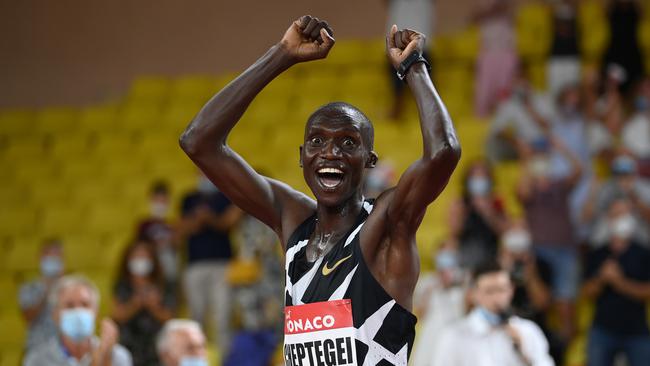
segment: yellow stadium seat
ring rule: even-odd
[[[119,120],[118,126],[119,125],[123,131],[134,131],[146,134],[150,132],[155,127],[160,125],[161,113],[161,105],[156,103],[137,103],[133,102],[126,105],[120,110],[116,118]]]
[[[0,366],[12,366],[19,365],[22,358],[23,352],[20,348],[16,348],[10,347],[12,348],[8,348],[0,349]]]
[[[0,301],[0,314],[4,313],[9,309],[15,309],[15,302],[18,296],[18,289],[14,280],[11,274],[2,274],[0,277],[0,293],[7,299],[11,299],[11,301]]]
[[[45,181],[42,183],[37,183],[30,185],[29,190],[28,202],[31,206],[40,208],[45,207],[50,207],[64,205],[69,205],[71,196],[70,193],[72,188],[67,183],[60,180],[53,181]]]
[[[33,232],[36,226],[36,212],[31,208],[23,206],[21,207],[15,207],[11,210],[7,209],[0,210],[0,236],[13,235],[18,235]]]
[[[66,269],[72,272],[80,271],[84,272],[89,269],[108,268],[113,263],[107,263],[104,257],[105,251],[105,246],[102,240],[101,236],[85,235],[73,235],[64,237],[63,241],[63,250]]]
[[[550,49],[552,37],[552,27],[550,10],[548,6],[542,2],[526,3],[519,7],[516,17],[517,48],[520,54],[524,59],[533,60],[545,58]]]
[[[23,236],[19,237],[15,237],[12,241],[12,244],[5,254],[5,262],[3,266],[5,271],[14,272],[20,272],[37,270],[39,267],[40,245],[41,243],[39,238],[34,236]]]
[[[46,142],[43,136],[39,135],[31,135],[20,138],[13,138],[8,141],[8,144],[3,153],[5,159],[10,159],[19,160],[25,158],[37,158],[44,157],[45,155]]]
[[[479,49],[479,32],[477,27],[471,26],[452,36],[452,41],[451,45],[453,50],[453,55],[459,60],[472,63],[476,60]]]
[[[217,92],[216,87],[217,81],[214,77],[205,75],[189,75],[173,80],[171,84],[170,95],[170,99],[176,101],[188,101],[204,103],[214,94]]]
[[[580,2],[578,10],[578,33],[580,36],[579,43],[582,54],[586,60],[594,61],[599,60],[609,42],[610,35],[604,7],[600,1],[594,0],[586,0]]]
[[[113,159],[117,156],[120,157],[126,157],[133,153],[135,146],[135,139],[131,134],[116,132],[118,133],[107,133],[97,136],[95,143],[90,152],[95,156],[101,158]]]
[[[106,106],[97,106],[85,108],[81,111],[79,129],[82,131],[101,134],[107,131],[115,131],[120,129],[119,121],[117,118],[117,107],[110,105]]]
[[[106,159],[99,158],[86,155],[69,160],[60,162],[61,178],[64,182],[71,184],[78,182],[96,179],[103,176],[103,171],[102,169]]]
[[[115,200],[119,201],[121,194],[117,183],[121,179],[110,179],[106,178],[97,180],[87,180],[76,185],[71,192],[71,202],[81,207],[93,205],[97,202],[101,202]]]
[[[167,78],[159,76],[146,76],[135,79],[129,91],[128,98],[130,101],[157,102],[164,102],[168,96],[170,87],[170,82]]]
[[[346,40],[337,42],[336,46],[331,50],[327,58],[321,63],[328,66],[345,66],[359,64],[363,64],[368,62],[367,56],[368,44],[361,40]]]
[[[21,182],[30,184],[34,182],[50,182],[56,178],[58,173],[59,167],[55,161],[48,159],[45,157],[35,159],[33,158],[20,160],[16,162],[16,166],[14,167],[12,179],[16,182]]]
[[[131,232],[134,225],[134,213],[129,202],[125,204],[116,204],[112,206],[107,205],[97,206],[90,208],[85,229],[89,233],[101,233],[108,234],[114,232]]]
[[[51,155],[54,157],[64,159],[71,159],[85,157],[89,151],[91,138],[88,134],[80,132],[73,132],[71,133],[58,134],[52,138],[52,143],[49,150]]]
[[[21,183],[16,182],[12,180],[7,179],[0,181],[0,207],[3,207],[3,210],[12,210],[17,207],[21,207],[24,206],[26,201],[30,199],[31,193],[28,187]]]
[[[33,130],[34,111],[23,109],[7,109],[0,111],[0,135],[13,137],[31,134]]]
[[[45,207],[42,215],[40,228],[43,234],[50,235],[55,235],[59,236],[68,233],[79,232],[83,228],[86,217],[84,209],[75,205],[68,205],[66,206],[61,206]]]
[[[23,319],[19,313],[15,313],[13,314],[3,314],[0,318],[0,329],[3,329],[0,333],[0,349],[4,350],[7,349],[19,350],[23,348],[25,343],[26,329]]]
[[[79,120],[79,111],[72,108],[64,108],[47,108],[37,112],[35,118],[35,128],[39,133],[48,134],[58,134],[74,130],[78,126]]]

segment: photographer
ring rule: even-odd
[[[511,315],[510,307],[514,292],[514,288],[508,272],[495,262],[487,262],[477,267],[472,277],[470,294],[475,307],[465,318],[445,330],[441,336],[434,355],[433,366],[464,365],[501,366],[530,365],[534,366],[555,365],[548,351],[548,344],[541,329],[532,321]]]

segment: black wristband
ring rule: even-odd
[[[404,80],[409,69],[415,64],[420,62],[425,64],[428,70],[430,70],[430,66],[426,59],[417,51],[413,51],[405,60],[401,62],[396,71],[397,76],[400,80]]]

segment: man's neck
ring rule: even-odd
[[[75,342],[68,338],[62,335],[62,344],[68,354],[78,360],[81,360],[85,355],[89,354],[92,350],[92,342],[90,337],[84,340],[79,342]]]
[[[339,233],[346,230],[353,224],[357,217],[363,206],[363,197],[361,194],[357,194],[343,203],[342,205],[334,207],[326,207],[319,204],[317,207],[317,211],[318,229],[323,233]]]

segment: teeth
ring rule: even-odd
[[[318,173],[322,174],[326,173],[343,174],[343,171],[340,170],[335,168],[322,168],[318,170]]]

